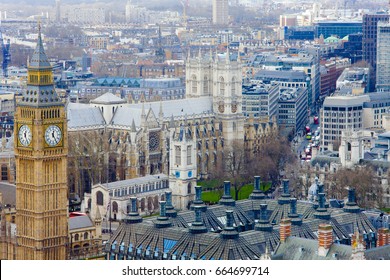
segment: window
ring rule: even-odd
[[[96,201],[97,205],[103,206],[103,195],[101,191],[98,191],[96,194]]]
[[[87,240],[88,238],[88,232],[85,232],[84,235],[84,240]]]
[[[191,183],[188,183],[187,189],[187,193],[190,194],[191,194]]]
[[[232,82],[231,91],[233,97],[236,93],[236,84],[234,76],[232,79]]]
[[[203,94],[206,95],[209,93],[208,79],[207,76],[204,76],[203,89]]]
[[[192,146],[187,146],[187,165],[191,165],[192,163],[192,155],[191,150],[192,152]]]
[[[197,93],[197,79],[196,75],[192,75],[191,80],[192,93],[195,94]]]
[[[2,165],[1,168],[1,180],[3,181],[7,181],[8,179],[8,169],[6,165]]]
[[[180,165],[181,163],[181,147],[179,146],[175,146],[175,163],[176,165]]]
[[[222,77],[221,76],[219,80],[220,84],[220,95],[222,95],[222,97],[225,93],[225,89],[224,78]]]

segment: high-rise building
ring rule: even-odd
[[[382,91],[386,91],[390,90],[390,52],[388,48],[390,44],[390,24],[385,22],[379,22],[377,32],[377,61],[376,86],[377,90]]]
[[[228,0],[213,0],[212,7],[212,13],[213,11],[212,18],[213,24],[220,25],[224,25],[228,24],[229,10],[229,5]]]
[[[370,64],[371,68],[370,75],[370,91],[373,91],[375,88],[376,79],[377,51],[377,26],[379,21],[389,21],[390,15],[382,13],[380,14],[365,14],[363,17],[363,23],[362,27],[363,35],[362,43],[363,47],[363,60]]]
[[[55,18],[56,22],[60,22],[61,20],[61,0],[57,0],[55,1],[56,3],[56,9]]]
[[[39,26],[38,43],[28,66],[28,75],[27,88],[17,106],[15,114],[15,159],[17,172],[16,177],[16,203],[17,251],[16,258],[20,260],[54,260],[67,258],[66,247],[68,242],[67,177],[67,156],[68,152],[67,135],[67,119],[64,105],[54,89],[52,68],[44,50]]]

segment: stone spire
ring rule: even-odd
[[[20,102],[19,103],[20,105],[38,107],[47,107],[54,106],[63,105],[55,90],[54,86],[53,75],[52,71],[53,69],[48,59],[44,49],[43,44],[40,24],[38,24],[38,37],[37,44],[30,61],[28,64],[28,73],[27,88],[24,92]]]
[[[136,128],[135,122],[133,118],[131,128],[131,132],[136,132],[137,131]]]
[[[52,69],[52,67],[48,59],[44,49],[43,44],[41,32],[41,26],[39,22],[38,25],[38,39],[36,47],[32,56],[29,64],[29,68],[35,68],[40,69],[45,68]]]

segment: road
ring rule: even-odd
[[[309,140],[306,139],[305,134],[304,136],[299,138],[298,143],[298,148],[296,149],[298,156],[303,153],[307,145],[310,143]],[[310,126],[312,132],[314,132],[319,126],[319,124],[316,124],[312,123],[308,126]]]

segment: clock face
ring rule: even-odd
[[[56,146],[60,141],[62,137],[62,133],[60,128],[58,126],[54,125],[51,125],[46,129],[45,134],[45,139],[46,143],[50,146]]]
[[[151,133],[149,139],[149,149],[150,151],[154,151],[158,150],[159,146],[159,141],[160,143],[159,139],[158,134],[154,132],[155,133]]]
[[[23,146],[29,146],[31,142],[32,138],[32,134],[30,129],[29,126],[25,125],[22,125],[19,129],[18,135],[19,141]]]

